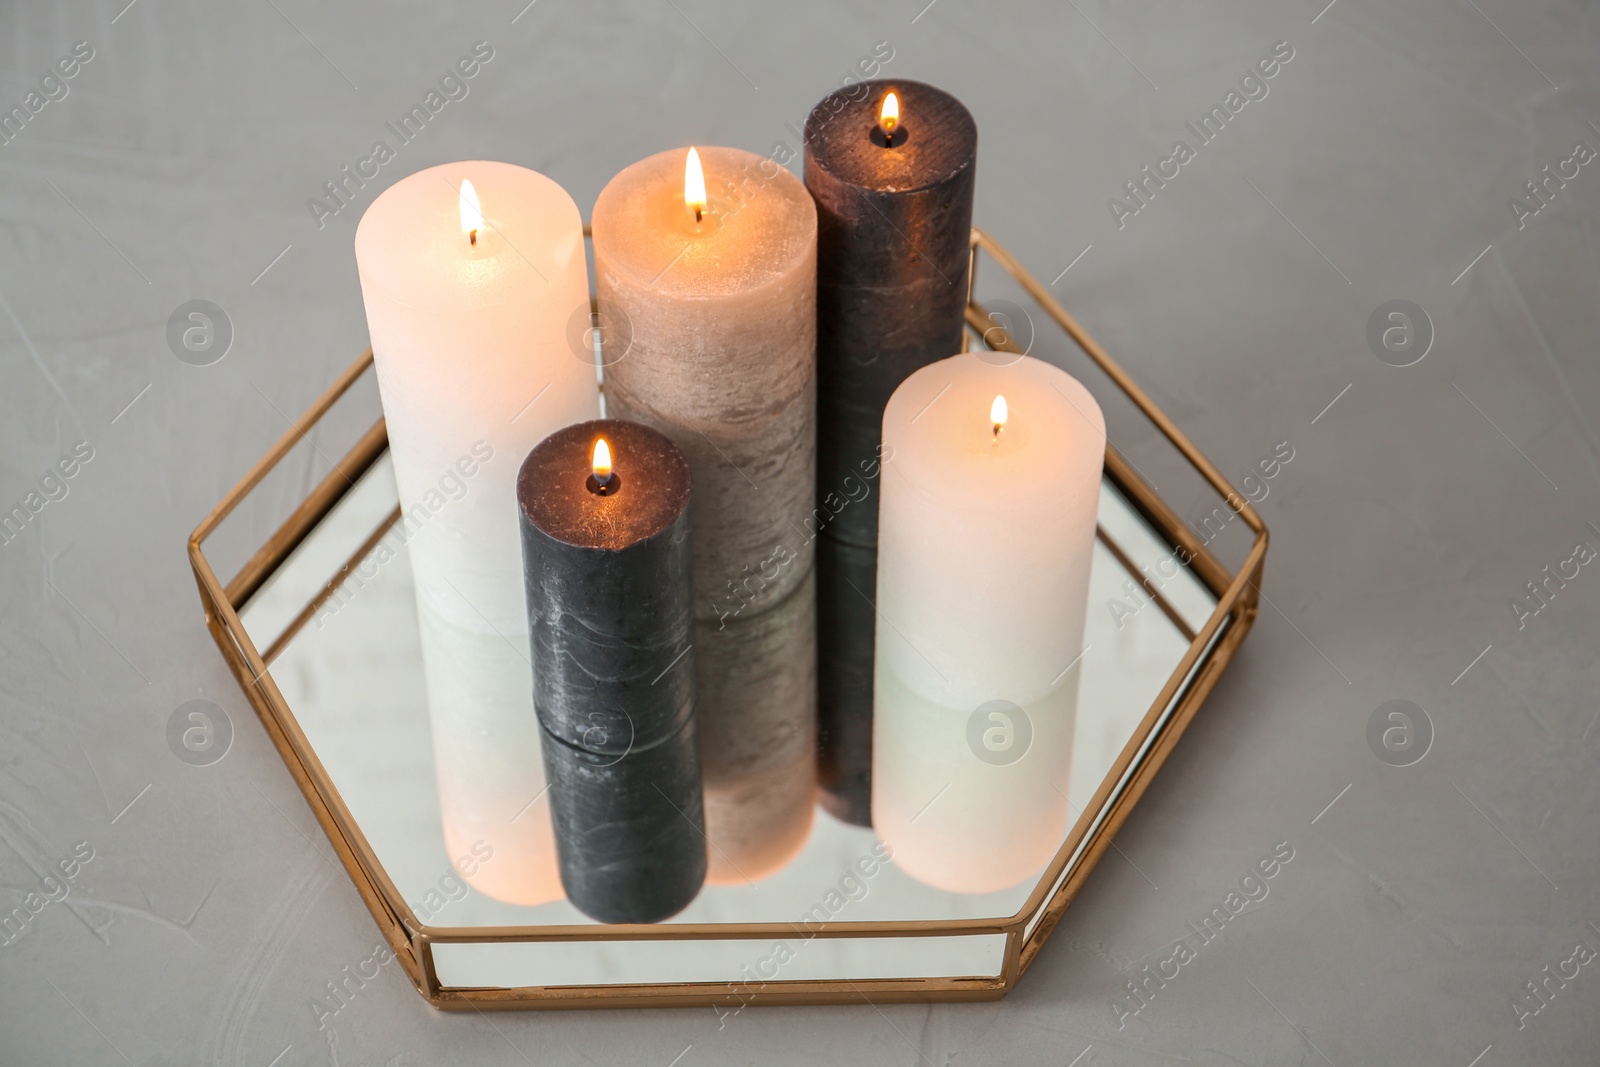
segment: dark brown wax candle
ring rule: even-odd
[[[706,845],[695,731],[689,465],[682,452],[657,430],[621,420],[597,420],[568,426],[544,439],[524,460],[517,482],[534,683],[561,879],[569,900],[587,915],[604,922],[655,922],[677,913],[697,895],[706,873]]]
[[[961,351],[968,281],[977,135],[972,116],[958,100],[934,87],[911,81],[870,81],[834,93],[815,106],[805,125],[804,179],[817,205],[818,496],[841,492],[841,485],[876,457],[883,411],[893,390],[915,370]],[[847,508],[825,528],[827,535],[856,545],[875,545],[878,507],[875,492],[859,507]],[[899,117],[890,121],[882,114],[892,93]]]
[[[879,445],[884,407],[899,384],[921,367],[961,351],[968,282],[977,136],[973,118],[958,99],[919,82],[879,80],[857,84],[821,100],[805,123],[804,177],[817,205],[818,236],[817,329],[817,468],[820,536],[816,545],[819,691],[819,779],[824,807],[848,823],[869,824],[875,563],[877,538]],[[822,510],[823,503],[849,493],[864,480],[869,492],[847,508]]]

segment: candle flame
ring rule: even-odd
[[[476,247],[479,231],[484,228],[484,219],[475,189],[470,180],[464,178],[460,188],[459,203],[462,232],[472,246]]]
[[[993,425],[993,434],[997,438],[1008,420],[1008,408],[1007,403],[1003,395],[997,395],[992,403],[990,413],[990,419]]]
[[[608,443],[601,437],[596,442],[593,450],[592,467],[593,475],[597,481],[603,482],[610,478],[612,471],[612,459]]]
[[[900,109],[897,94],[891,91],[885,97],[880,108],[880,125],[886,133],[892,132],[899,124]]]
[[[700,222],[707,204],[707,200],[703,170],[699,156],[695,148],[691,147],[688,151],[685,168],[684,189],[685,204],[693,211],[696,222]]]

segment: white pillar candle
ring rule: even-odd
[[[669,436],[689,458],[694,484],[692,511],[696,618],[745,617],[777,605],[797,587],[810,565],[815,466],[816,209],[801,182],[771,159],[738,149],[707,147],[658,153],[623,170],[600,193],[593,216],[598,305],[612,339],[629,338],[621,358],[606,354],[607,414],[648,424]]]
[[[554,429],[600,415],[594,362],[567,342],[568,323],[589,305],[581,216],[569,195],[555,182],[535,172],[505,163],[474,161],[442,165],[413,174],[384,191],[365,212],[354,245],[418,598],[449,624],[477,632],[497,632],[525,649],[527,630],[514,480],[528,451]]]
[[[1065,785],[1076,704],[1077,661],[1083,639],[1105,438],[1103,414],[1087,389],[1060,369],[1026,356],[1001,366],[995,353],[967,353],[923,367],[898,387],[884,413],[878,578],[872,811],[874,828],[895,851],[896,864],[926,883],[962,893],[1002,889],[1036,872],[1059,846],[1066,813]]]

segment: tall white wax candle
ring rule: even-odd
[[[360,220],[355,248],[385,417],[419,599],[446,623],[479,633],[497,632],[525,649],[527,627],[514,482],[521,461],[531,448],[555,429],[600,415],[593,355],[568,341],[568,325],[589,306],[581,216],[569,195],[550,178],[511,164],[475,161],[442,165],[413,174],[382,192]]]
[[[898,386],[884,413],[878,573],[872,812],[874,829],[895,850],[895,864],[926,883],[957,892],[989,892],[1014,884],[1041,868],[1060,844],[1066,812],[1066,788],[1078,674],[1070,668],[1081,653],[1105,439],[1103,414],[1085,387],[1064,372],[1036,359],[968,353],[927,365]]]

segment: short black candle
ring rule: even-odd
[[[591,917],[607,922],[653,922],[669,917],[691,902],[704,882],[706,859],[700,776],[695,738],[692,591],[689,518],[690,474],[686,458],[665,435],[636,423],[599,419],[559,429],[532,450],[520,469],[517,485],[536,702],[562,881],[570,901]],[[601,469],[595,444],[605,441],[617,469]]]
[[[961,352],[968,288],[977,135],[972,117],[958,99],[918,82],[881,80],[857,84],[827,97],[814,108],[805,125],[805,180],[818,212],[817,449],[818,501],[843,494],[865,481],[866,497],[839,511],[818,539],[819,782],[825,808],[848,823],[869,824],[874,608],[878,504],[876,488],[882,416],[888,400],[900,383],[923,366]],[[885,107],[892,91],[899,107],[893,123]]]

